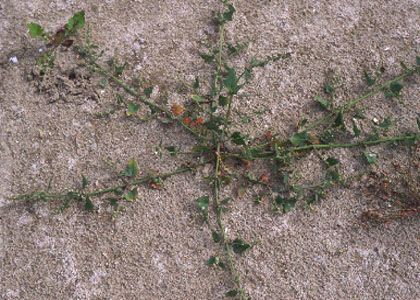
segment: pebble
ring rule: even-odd
[[[15,56],[13,56],[9,58],[9,61],[14,64],[17,64],[18,62],[18,58]]]

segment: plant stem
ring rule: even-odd
[[[39,192],[23,194],[15,196],[10,198],[12,200],[42,200],[57,199],[61,200],[69,198],[69,193],[76,193],[80,196],[95,197],[101,196],[105,194],[113,193],[121,189],[125,188],[128,184],[121,184],[119,185],[98,190],[94,191],[85,193],[81,191],[70,191],[55,193],[43,192]],[[172,176],[190,171],[204,164],[197,164],[197,165],[186,167],[182,167],[168,173],[164,173],[160,175],[146,175],[129,183],[131,185],[137,186],[144,183],[148,182],[153,179],[158,177],[164,179],[168,178]]]
[[[395,142],[406,141],[414,141],[420,138],[418,134],[414,134],[412,135],[408,135],[382,138],[375,140],[367,141],[363,141],[354,143],[334,144],[336,143],[327,144],[323,144],[309,145],[298,147],[293,147],[289,149],[294,152],[303,151],[310,149],[323,149],[344,148],[348,148],[364,146],[370,146],[377,145],[383,143]]]
[[[212,131],[213,144],[216,146],[214,176],[213,197],[214,195],[214,207],[216,215],[216,221],[219,228],[221,239],[221,243],[223,247],[226,260],[229,271],[232,277],[240,300],[245,300],[247,299],[245,290],[243,289],[240,275],[236,267],[232,247],[226,233],[226,229],[223,220],[223,213],[221,205],[220,196],[221,183],[220,176],[222,160],[220,155],[221,143],[223,142],[226,131],[227,125],[231,112],[231,104],[233,96],[229,94],[228,103],[228,108],[223,129],[221,136],[219,136],[216,132]],[[215,101],[218,101],[222,88],[221,82],[222,76],[223,59],[224,39],[224,25],[223,23],[219,25],[219,35],[216,73],[213,85],[214,91],[212,99],[213,103],[210,106],[210,118],[213,119],[213,106]]]
[[[396,142],[409,141],[415,141],[420,139],[419,134],[411,134],[405,135],[397,136],[382,138],[375,140],[362,141],[353,143],[343,143],[317,144],[307,145],[298,147],[294,147],[284,148],[285,152],[299,152],[308,150],[325,149],[342,148],[367,147],[376,145],[384,143]],[[273,159],[278,154],[274,151],[266,151],[252,156],[253,159]],[[223,157],[232,157],[240,159],[247,159],[247,156],[243,155],[240,153],[224,153],[220,155]]]
[[[221,243],[224,249],[227,263],[230,272],[233,278],[237,292],[238,290],[239,300],[247,300],[245,289],[242,287],[242,283],[240,275],[236,267],[234,260],[232,247],[228,238],[226,234],[226,230],[225,226],[223,222],[223,218],[220,197],[220,178],[219,178],[221,162],[220,149],[220,143],[217,144],[215,167],[214,190],[215,207],[217,223],[220,231]]]

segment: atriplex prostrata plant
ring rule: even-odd
[[[213,164],[213,172],[210,179],[213,194],[200,196],[195,203],[211,230],[214,242],[220,245],[220,252],[207,260],[208,265],[227,269],[232,276],[232,288],[226,292],[226,296],[249,300],[234,258],[251,249],[255,244],[227,234],[224,218],[230,198],[222,199],[221,190],[230,183],[232,176],[240,176],[247,184],[241,188],[257,185],[264,189],[255,196],[258,204],[262,197],[270,198],[274,210],[286,213],[294,207],[297,201],[305,199],[309,205],[320,200],[331,186],[345,183],[339,172],[340,161],[333,157],[324,158],[318,151],[336,148],[361,148],[366,164],[375,164],[380,156],[368,150],[370,146],[386,143],[414,145],[419,138],[419,131],[392,136],[386,135],[386,129],[392,123],[386,120],[379,124],[368,134],[362,132],[354,118],[363,117],[354,109],[363,101],[383,92],[386,97],[399,97],[405,80],[420,73],[420,57],[413,66],[403,66],[402,73],[385,82],[365,71],[364,77],[369,88],[366,93],[339,106],[334,103],[335,87],[334,82],[327,82],[324,87],[325,96],[314,99],[326,113],[323,118],[313,121],[302,120],[294,134],[287,138],[282,138],[276,133],[268,131],[263,138],[253,139],[239,131],[232,131],[234,101],[238,99],[238,92],[251,80],[254,69],[288,57],[288,53],[278,54],[261,60],[253,58],[244,69],[239,70],[230,64],[231,56],[238,54],[243,47],[239,45],[233,45],[226,41],[225,25],[233,19],[235,8],[228,0],[221,0],[223,8],[215,17],[218,37],[216,46],[200,56],[213,67],[213,76],[206,93],[198,77],[191,86],[193,95],[187,105],[175,104],[170,107],[151,99],[152,87],[141,90],[121,80],[120,75],[124,72],[125,64],[120,64],[115,60],[109,60],[108,64],[99,63],[103,53],[91,41],[87,31],[85,41],[75,44],[69,39],[85,26],[85,12],[78,12],[61,28],[53,34],[49,34],[39,25],[33,22],[28,25],[30,36],[46,41],[46,50],[37,61],[44,75],[53,65],[54,52],[61,47],[72,47],[84,61],[85,67],[121,88],[136,100],[128,103],[122,95],[118,96],[116,108],[99,115],[105,117],[119,109],[124,109],[128,119],[137,116],[141,105],[148,107],[151,113],[145,118],[155,118],[166,124],[179,125],[197,139],[187,154],[172,146],[158,145],[158,152],[167,151],[172,155],[191,155],[195,161],[163,174],[149,174],[140,178],[136,160],[132,159],[120,174],[120,181],[113,186],[97,190],[90,188],[89,179],[83,176],[80,188],[60,192],[40,191],[15,196],[14,200],[39,201],[59,201],[65,208],[73,202],[81,202],[87,210],[95,211],[94,199],[106,199],[113,206],[118,208],[119,201],[136,201],[139,186],[145,184],[154,189],[160,189],[165,179],[178,174],[200,169],[204,164]],[[293,184],[290,176],[295,162],[313,151],[320,156],[325,168],[325,179],[318,183],[308,186]],[[248,163],[268,159],[273,167],[271,172],[255,176],[249,169]],[[350,141],[343,140],[349,113],[352,118],[352,131],[354,138]],[[236,172],[227,167],[230,163],[243,164],[246,172]],[[214,210],[215,220],[210,220],[210,207]]]

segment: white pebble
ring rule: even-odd
[[[17,64],[18,62],[18,60],[16,56],[13,56],[9,58],[9,61],[14,64]]]

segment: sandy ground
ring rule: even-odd
[[[136,158],[142,172],[171,170],[183,161],[165,156],[161,159],[152,152],[162,139],[164,145],[187,145],[193,141],[178,128],[167,128],[154,121],[146,123],[129,121],[122,112],[104,120],[94,118],[93,114],[106,108],[115,98],[115,92],[98,86],[100,78],[92,77],[79,82],[86,90],[79,96],[76,87],[68,88],[62,96],[59,75],[68,74],[74,68],[66,51],[58,54],[56,74],[40,93],[36,79],[30,78],[37,43],[27,37],[26,22],[36,21],[53,31],[78,9],[84,9],[94,40],[111,55],[126,59],[130,64],[127,75],[139,74],[143,80],[157,86],[173,101],[179,101],[185,96],[176,89],[180,80],[191,81],[196,76],[209,77],[208,67],[198,56],[214,33],[210,15],[218,8],[217,1],[150,1],[146,0],[106,1],[6,1],[0,2],[0,218],[1,224],[0,255],[0,299],[221,299],[230,286],[228,274],[205,266],[205,261],[218,250],[211,240],[208,229],[198,216],[194,203],[196,196],[212,193],[200,174],[178,176],[167,181],[163,191],[141,189],[139,200],[112,220],[105,206],[96,214],[89,214],[75,206],[59,214],[55,205],[45,204],[28,205],[9,202],[5,196],[46,187],[50,179],[53,190],[76,186],[83,174],[88,175],[98,187],[111,183],[116,174],[131,157]],[[314,96],[319,94],[328,72],[332,71],[342,79],[337,101],[345,101],[363,90],[362,70],[385,65],[387,76],[398,73],[400,60],[411,64],[419,53],[419,0],[390,1],[298,1],[234,0],[237,11],[234,21],[228,25],[228,39],[248,42],[247,51],[235,62],[241,65],[252,56],[262,57],[284,51],[291,53],[291,58],[257,71],[254,79],[239,98],[241,112],[266,109],[265,116],[254,118],[252,125],[244,124],[243,130],[255,136],[270,128],[282,134],[290,133],[301,116],[312,116],[319,112],[313,103]],[[374,226],[364,224],[360,219],[361,212],[375,202],[374,196],[366,194],[356,185],[331,191],[323,201],[310,210],[301,207],[285,215],[271,213],[268,205],[253,206],[250,192],[236,201],[226,219],[229,234],[260,242],[248,254],[238,259],[239,268],[252,299],[419,299],[419,221],[414,219]],[[418,83],[412,82],[403,92],[402,101],[385,100],[381,95],[366,102],[368,120],[390,116],[399,121],[396,130],[413,129],[420,110]],[[383,158],[375,170],[392,174],[395,161],[406,168],[416,156],[406,150],[380,146],[375,148]],[[341,159],[346,175],[365,168],[358,151],[338,150],[331,152]],[[301,174],[310,178],[317,167],[309,159],[300,163]],[[10,64],[8,58],[17,55],[18,64]]]

